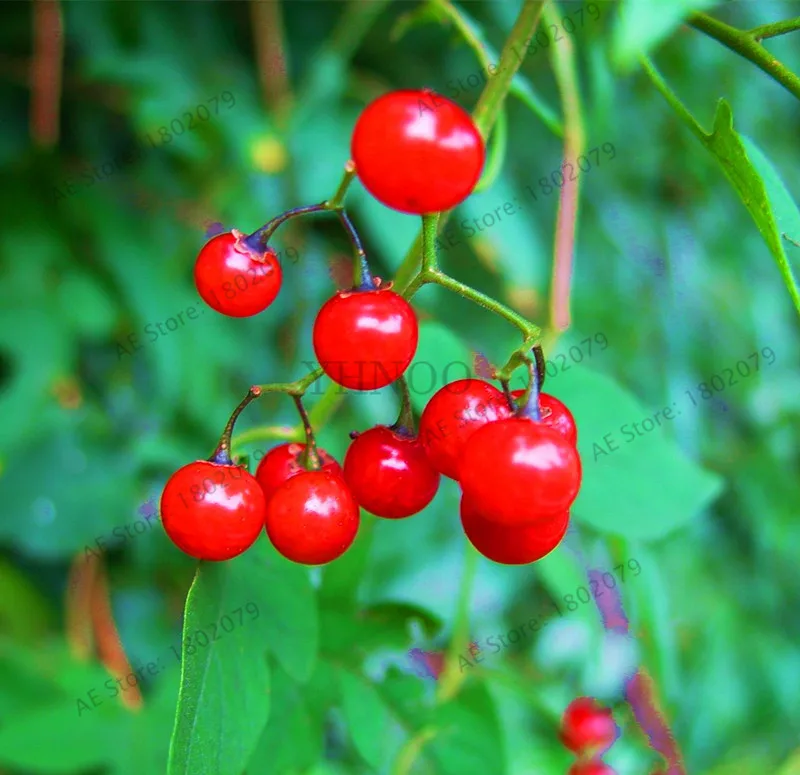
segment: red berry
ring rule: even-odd
[[[550,394],[540,393],[539,400],[539,405],[542,423],[556,429],[569,440],[571,444],[576,445],[577,441],[577,431],[575,421],[573,416],[565,404]],[[524,395],[525,390],[516,390],[512,392],[512,398],[517,399]]]
[[[432,467],[418,438],[401,435],[384,426],[376,426],[357,436],[349,447],[344,460],[344,478],[361,507],[379,517],[395,519],[408,517],[417,513],[427,506],[436,494],[440,480],[440,474]]]
[[[243,243],[239,233],[227,232],[214,237],[205,244],[198,255],[194,269],[195,284],[202,299],[217,312],[234,317],[247,317],[261,312],[273,302],[281,287],[282,271],[275,252],[270,246],[260,253],[254,252]]]
[[[271,449],[260,461],[256,471],[255,476],[262,488],[268,501],[275,490],[291,477],[308,470],[301,464],[300,455],[306,450],[306,445],[299,443],[285,443]],[[325,450],[318,447],[317,451],[322,463],[322,470],[327,470],[334,474],[341,475],[342,470],[338,462]]]
[[[577,762],[572,765],[567,775],[616,775],[616,771],[606,764],[598,760]]]
[[[264,495],[256,479],[246,471],[234,465],[225,465],[201,460],[189,464],[176,471],[167,482],[161,497],[162,522],[166,533],[179,549],[198,559],[217,561],[228,560],[244,552],[255,542],[264,524],[266,504]]]
[[[403,297],[388,288],[365,291],[350,290],[338,292],[323,305],[318,314],[313,327],[313,344],[316,356],[326,374],[335,382],[347,388],[359,390],[374,390],[391,384],[403,374],[413,359],[418,344],[418,323],[413,309]]]
[[[578,493],[581,480],[581,464],[576,448],[559,432],[541,423],[522,417],[513,417],[484,425],[473,434],[464,448],[459,474],[464,495],[484,518],[509,526],[520,525],[568,511]]]
[[[479,179],[484,161],[484,142],[478,129],[469,114],[457,104],[427,90],[398,90],[379,97],[366,107],[357,121],[352,138],[351,151],[358,175],[366,189],[377,199],[387,206],[405,213],[418,214],[441,212],[454,207],[469,196]]]
[[[512,412],[503,394],[489,383],[475,379],[461,379],[445,385],[432,396],[422,413],[419,425],[419,437],[432,465],[444,475],[457,480],[459,468],[465,444],[475,431],[485,424],[511,416]]]
[[[541,559],[548,554],[560,543],[567,531],[569,519],[569,512],[530,524],[510,527],[485,519],[478,514],[466,497],[462,497],[461,506],[461,521],[465,534],[474,547],[483,555],[494,562],[509,565],[527,564]]]
[[[329,471],[321,470],[300,473],[290,478],[274,492],[267,505],[266,522],[266,532],[277,550],[285,557],[293,562],[314,565],[327,563],[341,556],[355,540],[360,521],[358,504],[341,476],[333,474]]]
[[[609,749],[618,737],[619,731],[610,709],[603,706],[593,698],[583,697],[573,700],[567,707],[562,718],[560,737],[563,744],[574,753],[593,758],[601,755]]]

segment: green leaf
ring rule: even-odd
[[[621,5],[614,34],[613,55],[615,63],[619,68],[630,69],[640,55],[649,53],[678,28],[686,17],[695,11],[711,7],[720,0],[671,0],[667,2],[660,0],[626,0]],[[609,4],[604,4],[604,8],[609,8]]]
[[[423,322],[419,328],[419,342],[414,359],[405,373],[409,388],[412,406],[416,411],[421,412],[433,394],[447,383],[467,377],[472,361],[472,354],[464,342],[446,326],[435,322]],[[445,294],[445,290],[435,289]]]
[[[276,711],[272,714],[247,767],[247,775],[283,775],[287,773],[304,772],[318,761],[322,755],[323,728],[319,720],[310,713],[304,693],[280,667],[274,667],[272,674],[271,699]]]
[[[254,621],[249,609],[253,608],[255,588],[247,557],[243,556],[222,564],[201,563],[186,600],[181,686],[169,759],[168,775],[240,775],[248,761],[268,719],[270,707],[269,671],[265,653],[267,632],[265,612],[256,605],[259,615]],[[222,616],[231,617],[235,626],[231,632],[221,631]],[[198,645],[199,631],[212,640],[205,648]],[[242,612],[242,624],[238,622],[240,608]]]
[[[798,312],[800,313],[800,289],[787,258],[784,248],[787,243],[781,235],[778,220],[789,229],[796,229],[798,225],[797,209],[774,168],[759,149],[748,139],[738,134],[733,128],[733,117],[730,105],[722,98],[717,105],[712,133],[708,135],[684,106],[680,102],[651,63],[643,56],[642,64],[656,86],[665,98],[703,144],[715,157],[753,219],[774,257]]]
[[[684,411],[698,411],[685,396],[682,403],[673,402],[660,410],[660,424],[652,420],[653,428],[642,435],[632,428],[635,422],[641,430],[645,419],[654,417],[657,411],[645,409],[639,401],[610,378],[585,367],[573,370],[572,376],[559,381],[558,397],[570,407],[579,429],[578,448],[581,455],[583,474],[581,490],[573,508],[575,518],[601,531],[646,540],[658,539],[684,526],[721,493],[722,483],[719,477],[705,471],[686,458],[678,447],[666,434],[671,420],[664,419],[665,410],[673,419]]]
[[[384,758],[384,745],[391,719],[383,700],[375,688],[361,677],[341,668],[338,673],[342,697],[344,715],[355,747],[368,763],[378,768]]]
[[[317,658],[318,622],[314,593],[306,569],[281,558],[263,535],[255,545],[243,555],[225,563],[201,563],[187,599],[184,629],[184,661],[180,695],[170,755],[170,775],[179,773],[240,775],[262,733],[269,715],[270,675],[265,652],[269,649],[292,677],[302,681],[312,674]],[[236,627],[229,632],[222,632],[222,618],[244,607],[243,624],[237,612],[233,620]],[[200,647],[192,654],[186,654],[197,641],[197,632],[202,632],[212,639],[207,647]],[[257,616],[248,609],[258,610]]]

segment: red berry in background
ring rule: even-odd
[[[197,258],[194,269],[195,284],[202,299],[217,312],[234,317],[246,317],[260,313],[274,301],[281,287],[282,271],[275,252],[270,246],[260,252],[256,252],[247,247],[242,241],[240,233],[234,231],[221,234],[210,239],[202,248]]]
[[[462,455],[465,444],[475,431],[484,425],[513,415],[503,393],[487,382],[469,378],[455,381],[444,386],[432,396],[422,412],[419,425],[419,437],[432,465],[444,475],[457,480]]]
[[[610,709],[603,706],[594,698],[583,697],[573,700],[567,707],[562,718],[560,736],[562,743],[573,752],[589,758],[600,756],[609,749],[618,737],[619,731]]]
[[[616,771],[608,765],[598,760],[593,760],[589,761],[577,762],[571,766],[567,775],[616,775]]]
[[[328,471],[320,470],[300,473],[290,478],[273,493],[267,505],[266,516],[266,532],[278,552],[291,561],[309,565],[325,564],[341,556],[355,540],[360,521],[358,504],[342,478]]]
[[[313,345],[316,356],[325,373],[335,382],[347,388],[358,390],[374,390],[391,384],[403,374],[413,359],[418,344],[418,322],[413,309],[403,297],[386,287],[363,291],[359,290],[339,291],[322,306],[313,325]]]
[[[577,442],[577,430],[574,418],[565,404],[550,394],[540,393],[539,400],[540,415],[542,423],[551,427],[558,431],[575,446]],[[516,390],[511,395],[516,400],[525,394],[525,390]]]
[[[240,467],[197,460],[181,468],[170,477],[162,494],[160,505],[164,529],[168,536],[180,550],[198,559],[216,561],[228,560],[244,552],[255,542],[264,525],[266,502],[262,489],[254,477]]]
[[[555,549],[567,532],[569,520],[569,512],[556,516],[525,525],[509,527],[483,518],[474,509],[467,498],[463,497],[461,503],[461,522],[466,536],[478,552],[494,562],[509,565],[527,564],[541,559]]]
[[[277,446],[272,449],[260,460],[255,475],[268,501],[275,490],[291,477],[308,470],[303,465],[300,458],[307,446],[301,443],[286,443]],[[342,470],[338,462],[328,453],[323,449],[317,447],[317,452],[322,464],[322,470],[327,470],[334,474],[341,475]]]
[[[475,431],[464,447],[459,472],[464,496],[481,516],[504,525],[515,526],[568,511],[579,491],[581,479],[581,464],[576,448],[557,430],[524,417],[512,417],[487,424]]]
[[[404,518],[416,514],[428,505],[436,494],[440,480],[440,474],[431,465],[418,438],[400,434],[385,426],[376,426],[356,436],[347,451],[344,461],[344,478],[360,506],[376,516],[392,519]]]
[[[365,107],[356,124],[351,143],[351,153],[358,176],[367,190],[386,206],[406,213],[419,215],[444,211],[456,206],[470,195],[479,179],[483,167],[485,152],[483,139],[471,116],[457,104],[429,90],[397,90],[381,96]]]

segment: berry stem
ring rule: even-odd
[[[315,212],[324,211],[328,209],[325,202],[291,209],[277,216],[251,234],[241,239],[241,243],[255,253],[260,253],[267,244],[270,237],[279,226],[286,221],[292,218]]]
[[[337,208],[336,212],[339,219],[347,232],[350,239],[355,249],[355,258],[354,277],[359,277],[359,283],[357,287],[361,291],[369,291],[375,288],[372,275],[368,266],[365,252],[358,234],[346,211],[342,208]]]
[[[413,413],[408,386],[405,377],[401,376],[395,383],[398,387],[401,394],[401,406],[397,421],[389,428],[398,434],[411,437],[415,435],[416,431]]]
[[[517,416],[527,418],[540,423],[541,417],[539,405],[539,394],[540,396],[538,368],[535,361],[529,361],[528,364],[530,379],[528,388],[525,394],[522,398],[520,410],[518,411]]]
[[[308,470],[313,471],[318,470],[322,468],[322,463],[316,447],[316,443],[313,431],[308,414],[304,407],[301,395],[292,395],[293,399],[301,418],[305,433],[306,441],[306,445],[304,450],[298,457],[299,463]]]
[[[439,213],[422,215],[422,227],[423,245],[422,266],[421,273],[434,272],[438,271],[438,262],[435,243],[438,227]]]
[[[355,164],[351,159],[344,165],[345,172],[341,182],[334,196],[325,202],[326,209],[333,210],[340,209],[343,205],[345,195],[350,185],[356,174],[356,169]]]
[[[261,386],[252,386],[245,397],[236,408],[230,417],[223,432],[218,445],[209,461],[214,463],[226,465],[232,465],[232,460],[230,455],[231,443],[231,437],[235,423],[244,408],[257,398],[261,396],[263,391]]]
[[[322,368],[318,368],[301,379],[288,383],[270,383],[257,386],[262,393],[275,392],[281,392],[286,393],[292,396],[302,396],[313,383],[318,379],[323,376],[324,372]]]

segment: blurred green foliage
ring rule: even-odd
[[[284,264],[284,288],[270,311],[251,319],[227,319],[203,307],[192,284],[192,265],[211,221],[251,231],[287,208],[323,200],[336,190],[359,109],[389,88],[432,86],[471,110],[485,84],[469,85],[481,68],[440,4],[357,0],[349,2],[64,2],[64,64],[58,144],[46,149],[32,142],[31,94],[42,85],[33,72],[33,3],[5,3],[0,88],[3,106],[0,269],[0,771],[6,773],[164,773],[174,727],[170,772],[333,775],[340,773],[564,774],[570,761],[556,739],[557,717],[571,698],[589,692],[614,705],[624,733],[607,758],[621,775],[651,772],[657,760],[622,700],[619,648],[607,639],[594,606],[584,606],[471,671],[455,698],[443,701],[409,664],[408,648],[444,649],[458,633],[457,600],[466,600],[470,640],[516,628],[587,582],[574,556],[564,547],[531,568],[500,567],[481,559],[470,590],[462,589],[466,544],[458,519],[458,489],[448,480],[423,514],[398,524],[365,516],[355,547],[324,571],[291,566],[262,540],[242,558],[196,572],[195,564],[172,547],[159,527],[129,539],[113,531],[135,521],[175,468],[210,453],[232,409],[250,384],[298,379],[313,356],[310,333],[316,310],[333,290],[327,265],[349,250],[335,218],[304,218],[277,231],[275,245],[300,257]],[[798,101],[752,64],[680,22],[698,7],[742,30],[799,14],[792,2],[603,2],[569,36],[578,66],[588,149],[612,142],[617,154],[583,176],[572,289],[573,325],[546,354],[561,367],[545,386],[569,404],[577,419],[586,481],[574,511],[585,555],[600,569],[636,558],[643,572],[621,586],[637,654],[652,676],[691,774],[760,775],[787,770],[800,733],[797,570],[800,401],[796,312],[772,254],[782,249],[797,272],[800,248],[769,235],[769,218],[797,242]],[[69,566],[104,536],[114,618],[132,669],[153,662],[230,611],[254,601],[261,617],[142,680],[143,708],[132,712],[105,688],[111,673],[68,643],[65,609]],[[557,196],[540,196],[520,213],[441,253],[444,270],[545,324]],[[457,209],[455,223],[522,199],[562,162],[562,141],[550,116],[562,115],[550,42],[522,64],[516,95],[507,101],[507,145],[499,177]],[[439,288],[425,288],[414,301],[424,322],[418,361],[433,364],[439,387],[448,362],[472,363],[474,351],[499,364],[519,342],[507,324]],[[712,155],[674,112],[637,62],[644,51],[706,133],[726,110],[764,190],[739,182],[764,238]],[[387,210],[355,184],[347,201],[378,276],[392,277],[418,231],[419,220]],[[394,421],[398,400],[391,390],[347,397],[317,435],[321,444],[341,460],[351,430]],[[459,5],[492,53],[501,50],[521,3],[487,1]],[[694,406],[684,395],[767,346],[776,359]],[[248,409],[236,430],[295,424],[291,400],[267,395]],[[619,429],[675,405],[677,416],[627,445]],[[800,71],[797,32],[764,43],[787,67]],[[600,332],[609,345],[577,360],[570,353]],[[577,20],[581,2],[563,2],[558,13]],[[245,452],[270,446],[252,429]],[[417,411],[436,387],[412,395]]]

